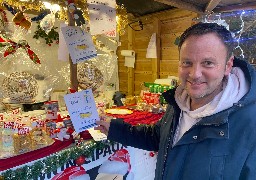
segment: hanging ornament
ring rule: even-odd
[[[68,10],[71,15],[71,16],[75,21],[77,26],[80,26],[86,23],[84,18],[83,16],[83,12],[81,10],[77,9],[77,8],[73,1],[68,1]]]
[[[46,15],[42,20],[40,23],[40,26],[45,32],[47,34],[50,32],[54,25],[55,21],[55,16],[52,12],[51,14]]]
[[[82,155],[80,156],[76,159],[75,158],[75,163],[79,166],[80,166],[85,163],[86,158],[84,158],[86,157]]]
[[[31,26],[31,22],[27,19],[26,18],[23,12],[17,12],[13,18],[12,21],[17,25],[26,29],[27,31]]]

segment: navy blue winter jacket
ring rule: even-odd
[[[169,105],[165,114],[159,122],[152,126],[145,125],[139,126],[132,126],[126,123],[121,119],[115,119],[111,121],[108,137],[108,139],[119,142],[123,144],[151,151],[158,151],[158,155],[155,176],[155,180],[256,180],[256,78],[255,69],[244,60],[234,59],[234,67],[240,67],[244,73],[246,78],[250,84],[250,88],[247,94],[237,103],[230,108],[213,115],[204,118],[185,133],[175,146],[172,146],[174,133],[176,129],[180,114],[180,110],[175,101],[174,96],[175,90],[167,91],[164,95]]]

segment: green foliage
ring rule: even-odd
[[[37,39],[41,38],[45,39],[46,44],[50,45],[51,44],[55,41],[58,45],[59,39],[59,33],[55,30],[59,27],[54,27],[50,30],[48,34],[41,28],[39,22],[38,23],[37,27],[37,31],[35,31],[35,33],[33,37],[33,38]]]
[[[34,163],[30,166],[26,165],[20,168],[18,168],[14,170],[8,170],[1,174],[0,179],[2,178],[5,180],[23,180],[36,179],[43,173],[48,173],[52,172],[56,170],[60,167],[62,166],[71,159],[75,159],[82,155],[88,158],[92,157],[95,149],[100,149],[100,150],[104,149],[105,145],[109,145],[113,144],[113,142],[107,141],[103,141],[97,142],[92,140],[92,141],[83,142],[80,146],[75,146],[75,145],[69,148],[65,149],[45,158]]]

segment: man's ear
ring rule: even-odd
[[[225,75],[227,75],[231,72],[233,65],[234,56],[231,56],[226,63]]]

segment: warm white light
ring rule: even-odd
[[[48,2],[43,2],[44,6],[48,9],[49,9],[53,12],[56,12],[60,10],[60,6],[57,4],[53,4],[53,5]]]
[[[43,2],[44,6],[48,9],[52,8],[51,7],[51,4],[48,2]]]

